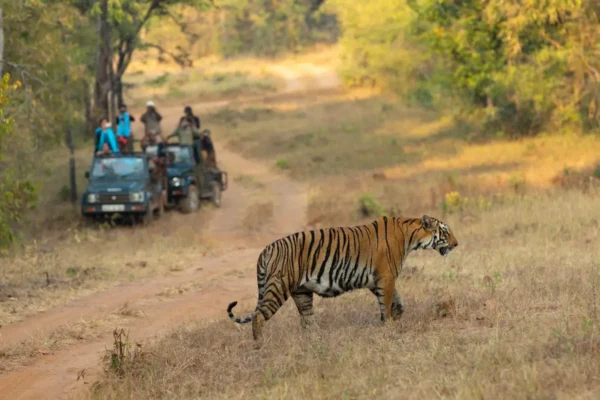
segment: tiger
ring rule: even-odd
[[[258,348],[262,345],[264,323],[272,317],[291,296],[301,317],[302,326],[313,325],[313,294],[328,299],[356,289],[368,288],[378,300],[381,321],[400,318],[404,311],[404,303],[394,285],[409,253],[414,250],[436,250],[444,257],[459,245],[448,225],[433,217],[424,215],[420,218],[403,218],[383,216],[367,224],[350,227],[339,227],[299,232],[280,238],[266,246],[259,255],[257,265],[258,301],[254,311],[245,318],[236,317],[232,311],[238,302],[231,302],[227,309],[229,318],[240,325],[252,322],[253,337]]]

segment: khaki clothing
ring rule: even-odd
[[[179,143],[183,145],[192,145],[194,137],[198,137],[200,134],[199,130],[193,125],[185,122],[177,128],[168,138],[176,136],[179,138]]]

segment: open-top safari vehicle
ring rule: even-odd
[[[227,189],[227,173],[217,168],[215,164],[210,161],[215,159],[206,148],[206,141],[201,138],[194,138],[192,145],[169,142],[158,145],[146,146],[145,153],[152,154],[164,153],[166,159],[168,183],[167,198],[167,206],[179,208],[183,213],[189,213],[199,209],[200,200],[210,200],[219,208],[221,204],[221,193]]]
[[[147,154],[133,152],[101,156],[97,156],[93,159],[90,171],[85,174],[89,183],[82,197],[81,204],[82,215],[91,219],[99,219],[118,216],[129,216],[136,220],[146,224],[151,223],[155,214],[161,216],[164,211],[166,199],[166,168],[157,167]]]

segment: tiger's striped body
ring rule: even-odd
[[[313,293],[323,297],[334,297],[356,289],[368,288],[378,298],[382,320],[399,317],[404,311],[402,300],[395,288],[395,282],[409,252],[418,249],[436,249],[444,256],[459,243],[446,225],[432,217],[424,216],[420,219],[410,218],[393,218],[383,217],[369,224],[351,227],[330,228],[296,233],[277,240],[266,247],[260,255],[257,263],[258,303],[254,312],[246,318],[236,318],[231,311],[237,302],[231,303],[228,308],[229,317],[237,323],[253,322],[254,340],[261,340],[263,323],[272,317],[288,298],[292,297],[305,324],[310,324],[313,313]]]

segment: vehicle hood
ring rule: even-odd
[[[191,165],[183,164],[179,164],[181,165],[175,165],[169,166],[167,170],[168,178],[179,177],[184,174],[186,173],[190,173],[194,170],[193,169]]]
[[[90,182],[87,189],[87,192],[96,193],[102,192],[117,193],[126,193],[130,192],[141,191],[144,189],[145,183],[144,181],[112,181],[110,182]]]

